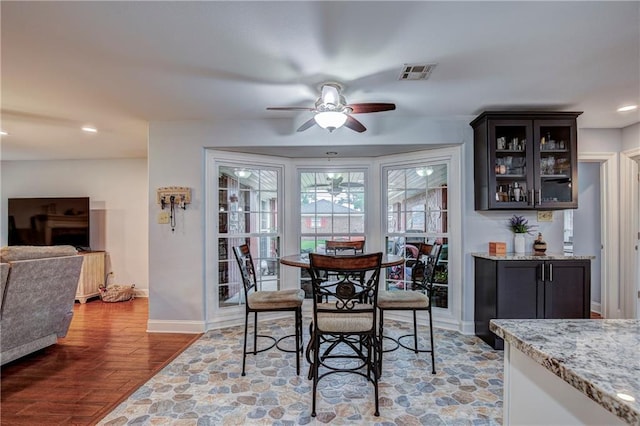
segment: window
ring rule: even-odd
[[[300,246],[301,252],[324,252],[326,240],[365,240],[365,170],[333,170],[331,171],[300,171],[300,204],[301,220],[300,227],[301,233]],[[308,298],[311,294],[310,279],[306,270],[302,272],[301,284]]]
[[[448,165],[444,163],[418,167],[405,165],[383,168],[383,177],[386,190],[386,239],[388,253],[403,255],[408,258],[415,258],[417,254],[417,244],[435,242],[444,245],[436,269],[434,302],[436,307],[448,308],[448,243],[449,239],[447,197],[448,193]],[[411,281],[411,270],[408,265],[388,268],[386,288],[390,291],[400,291],[410,288],[407,284]]]
[[[249,167],[245,164],[221,163],[218,167],[218,186],[217,231],[218,261],[217,299],[219,307],[237,306],[244,303],[243,283],[233,252],[233,246],[249,243],[257,275],[258,290],[276,290],[280,287],[278,255],[280,248],[280,235],[278,215],[279,203],[278,183],[280,179],[280,170],[261,167]]]
[[[365,219],[365,192],[364,171],[340,171],[330,172],[320,171],[304,171],[300,173],[301,248],[302,252],[323,251],[326,239],[334,239],[357,240],[364,239]]]

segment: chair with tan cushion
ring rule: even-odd
[[[441,250],[441,244],[427,244],[421,243],[418,248],[419,254],[412,269],[412,277],[411,290],[381,291],[378,296],[378,306],[380,313],[380,338],[393,340],[396,344],[392,349],[384,350],[384,352],[390,352],[402,347],[416,352],[431,352],[432,366],[432,373],[436,374],[432,314],[432,309],[433,284],[435,273],[435,269]],[[395,339],[384,335],[384,311],[401,311],[412,311],[413,317],[413,333],[403,335]],[[419,348],[417,332],[417,311],[423,311],[428,312],[430,340],[430,348]],[[408,337],[413,337],[413,348],[401,341]]]
[[[311,416],[316,417],[316,394],[319,380],[334,373],[354,373],[364,377],[374,384],[375,396],[375,415],[379,416],[378,397],[378,381],[380,374],[380,355],[381,345],[377,333],[377,299],[382,253],[365,254],[350,256],[330,256],[311,253],[309,257],[312,282],[314,307],[310,341],[307,350],[307,358],[310,364],[309,378],[313,380],[313,399]],[[324,277],[333,274],[339,279],[327,282]]]
[[[247,349],[248,320],[250,313],[254,313],[253,355],[263,352],[275,347],[283,352],[296,352],[296,374],[300,375],[300,357],[303,349],[302,336],[302,306],[304,299],[304,290],[300,289],[268,291],[258,290],[257,281],[254,264],[249,246],[246,244],[234,247],[234,253],[242,275],[245,299],[245,323],[242,370],[242,376],[245,376],[245,369]],[[271,335],[258,335],[258,312],[276,312],[285,311],[293,312],[295,316],[295,333],[277,338]],[[293,350],[279,346],[283,339],[295,337],[295,346]],[[259,350],[256,342],[259,337],[271,340],[272,344]]]

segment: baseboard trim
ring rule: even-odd
[[[594,312],[600,314],[602,313],[601,303],[595,302],[592,301],[590,305],[591,312]]]
[[[147,289],[135,289],[134,295],[138,298],[148,298],[149,296],[149,290]]]
[[[206,332],[204,322],[200,321],[181,321],[159,320],[148,320],[147,325],[147,332],[154,333],[172,333],[195,334],[200,334]]]
[[[234,326],[240,326],[244,324],[244,315],[243,317],[233,318],[223,321],[210,321],[206,322],[196,321],[151,320],[147,321],[147,331],[158,333],[203,333],[209,330],[217,329],[221,329]],[[465,335],[474,335],[474,321],[467,321],[459,322],[449,318],[442,318],[434,317],[433,322],[434,327],[453,331],[457,331]],[[384,316],[386,318],[403,322],[413,322],[410,313],[402,311],[390,311]],[[266,314],[260,315],[259,322],[266,320],[275,320],[286,317],[288,314],[278,313],[270,315]],[[427,318],[418,318],[418,324],[424,326],[428,325]]]

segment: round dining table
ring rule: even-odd
[[[284,256],[280,258],[279,262],[284,265],[302,268],[309,269],[310,265],[309,254],[307,253],[300,254],[296,254],[292,255]],[[395,266],[403,264],[405,260],[403,256],[396,255],[392,254],[383,254],[381,266],[384,268],[389,267]],[[350,257],[347,255],[342,256],[337,257]]]

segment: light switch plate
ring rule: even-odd
[[[170,219],[169,212],[163,211],[158,213],[158,224],[168,224]]]
[[[540,222],[552,222],[553,220],[553,211],[538,211],[537,214],[537,221]]]

